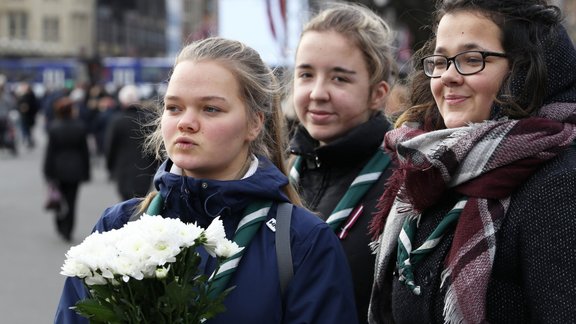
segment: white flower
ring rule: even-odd
[[[118,255],[117,257],[110,261],[111,272],[112,271],[114,275],[121,276],[124,282],[128,282],[131,277],[137,280],[141,280],[144,278],[144,274],[142,270],[142,265],[137,259],[132,257],[129,255]]]
[[[221,241],[226,240],[224,227],[222,221],[220,220],[220,216],[217,216],[212,222],[204,232],[206,239],[205,247],[207,251],[212,257],[216,257],[216,250]]]
[[[178,219],[164,218],[160,216],[152,216],[144,214],[139,220],[125,224],[121,229],[101,233],[95,232],[86,238],[81,244],[71,247],[66,254],[66,259],[61,269],[61,274],[65,276],[83,278],[88,285],[104,284],[108,281],[118,283],[117,277],[126,283],[131,279],[141,280],[145,278],[158,278],[166,275],[169,268],[168,264],[175,262],[182,249],[195,246],[197,240],[204,245],[209,254],[213,256],[226,257],[232,256],[242,250],[237,244],[226,239],[222,220],[217,216],[206,230],[194,224],[185,224]]]
[[[155,270],[155,277],[159,279],[163,279],[166,278],[167,275],[169,270],[169,266],[167,267],[162,267]]]
[[[89,276],[85,278],[85,283],[90,286],[95,285],[103,285],[107,284],[108,280],[97,273],[93,273],[95,274],[93,276]]]
[[[106,309],[108,313],[117,314],[117,320],[123,318],[126,306],[131,307],[131,300],[137,305],[145,305],[147,315],[152,313],[158,304],[159,296],[168,296],[166,303],[170,304],[170,296],[178,296],[174,291],[188,291],[192,289],[204,289],[206,285],[210,285],[210,281],[193,279],[203,275],[199,265],[201,256],[195,249],[202,244],[212,256],[229,257],[242,250],[237,244],[226,239],[223,224],[218,216],[205,231],[194,224],[185,224],[178,219],[165,218],[158,216],[143,215],[139,220],[127,223],[122,228],[102,233],[96,232],[87,237],[81,244],[70,248],[66,255],[66,259],[61,269],[61,275],[83,279],[86,286],[103,285],[97,289],[90,288],[93,297],[79,302],[75,305],[86,305],[92,301],[107,301],[99,304],[98,309]],[[206,310],[210,301],[191,303],[183,312],[189,315],[198,313],[191,310],[198,306]],[[82,315],[95,316],[98,312],[91,305],[77,312]],[[109,307],[111,300],[127,300],[129,305],[116,305]],[[145,279],[163,280],[164,284],[158,284],[150,280],[135,282]],[[185,250],[185,257],[179,257],[180,253]],[[198,322],[199,318],[192,322]]]
[[[227,258],[232,256],[242,251],[243,247],[239,247],[236,243],[228,240],[221,240],[217,245],[214,251],[215,254],[220,257]]]
[[[200,227],[195,224],[185,224],[185,226],[179,229],[178,234],[181,238],[183,248],[184,247],[189,247],[194,245],[196,240],[200,237],[204,230]]]
[[[65,276],[71,277],[75,277],[84,278],[91,275],[92,273],[90,269],[86,264],[79,261],[75,259],[67,259],[64,264],[61,268],[62,271],[60,273]]]

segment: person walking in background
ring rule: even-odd
[[[144,199],[132,199],[108,208],[94,228],[98,232],[120,228],[132,218],[144,212],[169,218],[174,218],[206,228],[219,215],[228,239],[250,219],[258,224],[258,229],[244,247],[243,256],[222,288],[234,287],[224,300],[225,311],[206,321],[206,324],[225,323],[357,323],[351,278],[344,254],[337,238],[328,226],[309,211],[299,206],[299,198],[286,177],[284,121],[280,107],[280,95],[275,76],[256,51],[242,43],[221,38],[208,38],[185,46],[178,56],[165,93],[156,128],[147,142],[156,154],[164,159],[155,176],[155,189]],[[291,201],[294,205],[289,230],[293,264],[293,276],[282,295],[277,262],[275,234],[267,224],[276,216],[277,204]],[[55,323],[89,323],[69,308],[88,293],[78,278],[67,278],[55,319]],[[217,263],[204,249],[198,249],[202,259],[200,267],[208,274],[212,273]],[[270,206],[267,214],[255,219],[251,218],[262,206]]]
[[[5,75],[0,74],[0,148],[6,148],[10,150],[13,155],[17,155],[18,151],[16,140],[16,127],[12,114],[16,113],[16,100],[13,95],[9,90],[7,86],[7,79]]]
[[[98,101],[97,108],[97,112],[92,122],[91,126],[94,138],[95,148],[95,156],[98,160],[102,159],[105,160],[105,139],[109,123],[113,116],[120,111],[119,104],[115,96],[111,94],[105,93]]]
[[[33,129],[36,123],[36,117],[40,107],[39,106],[40,104],[36,97],[35,93],[34,93],[30,83],[26,82],[21,82],[16,89],[17,97],[17,105],[20,116],[20,126],[24,143],[28,148],[32,148],[35,146],[35,142],[33,134]]]
[[[55,118],[48,128],[48,141],[44,157],[43,168],[43,173],[47,182],[56,186],[62,195],[65,202],[64,207],[56,210],[54,215],[57,231],[65,241],[71,241],[75,220],[76,203],[80,184],[90,180],[91,176],[90,161],[86,127],[76,116],[72,100],[67,97],[63,97],[54,102]]]
[[[385,182],[390,172],[390,159],[380,148],[385,134],[390,126],[382,112],[389,88],[389,83],[394,66],[391,54],[392,33],[387,24],[373,12],[358,5],[336,5],[321,12],[310,20],[305,26],[296,52],[293,85],[294,108],[300,123],[291,142],[290,151],[295,157],[290,175],[306,205],[330,225],[339,237],[353,274],[356,305],[360,323],[365,323],[370,295],[374,265],[374,256],[368,245],[370,241],[368,226],[377,202],[384,189]]]
[[[100,151],[99,142],[101,133],[97,133],[102,130],[100,117],[101,111],[100,100],[106,97],[110,97],[102,84],[94,84],[89,86],[82,104],[79,105],[79,118],[83,121],[87,128],[89,133],[89,141],[91,153],[97,162],[100,157],[100,154],[104,153]]]
[[[561,22],[561,10],[541,0],[452,0],[439,3],[434,20],[434,37],[419,53],[415,61],[418,67],[411,84],[412,104],[397,121],[398,128],[386,134],[385,147],[397,154],[399,166],[382,198],[380,211],[374,219],[373,232],[377,236],[377,271],[370,308],[371,323],[570,323],[576,318],[576,258],[573,252],[576,247],[576,200],[574,196],[576,185],[576,51]]]
[[[158,165],[154,156],[144,151],[143,146],[145,136],[149,131],[151,119],[151,113],[144,110],[141,105],[139,91],[135,85],[126,85],[119,91],[118,96],[120,110],[112,116],[107,126],[105,138],[105,152],[106,166],[112,180],[116,182],[118,192],[123,201],[136,197],[144,197],[152,187],[152,180]]]

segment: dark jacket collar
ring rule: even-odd
[[[255,200],[288,201],[281,188],[288,183],[287,177],[283,174],[268,160],[263,157],[259,156],[259,167],[253,175],[245,179],[228,181],[222,181],[207,179],[198,179],[168,172],[173,164],[171,160],[166,160],[159,168],[154,178],[154,185],[164,199],[164,217],[179,218],[187,222],[197,222],[200,226],[204,227],[211,223],[214,217],[220,215],[224,222],[227,234],[234,231],[237,224],[243,215],[243,211],[248,204]]]
[[[390,125],[382,113],[379,112],[366,122],[355,127],[342,137],[324,146],[319,146],[319,142],[311,137],[303,126],[299,125],[290,144],[291,153],[301,156],[309,160],[317,161],[322,164],[348,165],[359,160],[365,160],[367,155],[372,155],[381,145],[386,131],[390,129]]]

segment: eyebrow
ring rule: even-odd
[[[482,50],[486,49],[482,47],[475,43],[468,43],[461,46],[458,48],[463,50],[461,51],[478,50]],[[446,49],[443,47],[439,47],[434,50],[434,53],[446,53]]]
[[[343,67],[336,66],[336,67],[331,68],[331,71],[334,72],[348,74],[353,75],[357,73],[356,71],[350,70]],[[312,65],[308,64],[301,64],[297,66],[296,65],[296,69],[311,69],[313,68]]]
[[[356,74],[356,71],[346,69],[342,67],[334,67],[332,70],[335,72],[349,74]]]
[[[214,95],[212,96],[204,96],[200,97],[200,101],[210,101],[214,100],[226,102],[227,101],[226,98],[220,96],[216,96]],[[181,98],[177,96],[173,95],[168,95],[164,97],[164,101],[169,100],[180,100]]]

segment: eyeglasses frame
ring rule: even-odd
[[[428,75],[424,67],[424,61],[429,58],[437,56],[445,58],[447,63],[446,69],[443,73],[447,71],[452,63],[454,63],[455,68],[458,73],[463,76],[473,75],[478,73],[485,69],[486,63],[485,59],[490,56],[501,57],[507,57],[506,53],[502,53],[487,51],[470,50],[468,51],[464,51],[457,54],[451,57],[447,57],[443,55],[437,54],[429,55],[421,59],[422,68],[426,76],[430,78],[440,78],[442,75],[434,76]],[[462,73],[455,62],[456,57],[462,54],[471,53],[471,52],[480,53],[482,56],[482,68],[476,72],[470,73]]]

